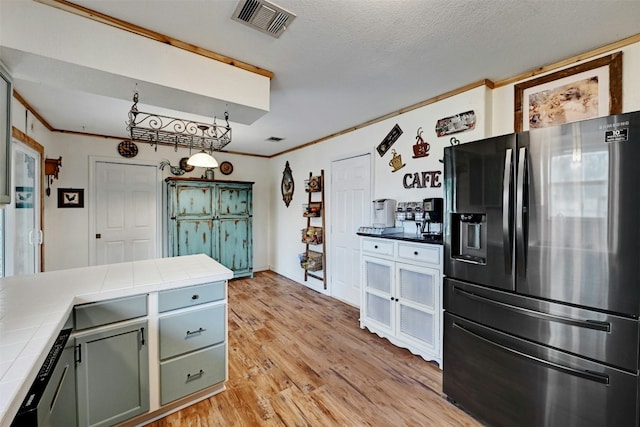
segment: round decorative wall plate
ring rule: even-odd
[[[233,171],[233,166],[230,162],[226,161],[223,161],[219,166],[220,172],[225,175],[228,175],[232,173]]]
[[[194,170],[195,168],[194,166],[190,165],[187,163],[189,158],[188,157],[184,157],[180,159],[179,164],[180,168],[186,172],[190,172]]]
[[[123,141],[121,142],[120,142],[117,148],[120,155],[126,158],[131,158],[135,157],[138,153],[138,148],[136,144],[132,141]]]

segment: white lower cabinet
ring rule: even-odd
[[[362,252],[362,278],[360,326],[386,338],[395,345],[405,348],[427,360],[432,360],[442,365],[442,304],[441,300],[442,278],[442,246],[430,244],[408,242],[383,238],[375,238],[363,237],[361,246]]]

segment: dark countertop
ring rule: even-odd
[[[363,236],[380,238],[387,239],[407,241],[420,243],[424,243],[442,245],[443,243],[442,236],[436,236],[428,235],[430,236],[421,235],[419,236],[414,233],[404,233],[382,234],[383,235],[365,233],[357,232],[358,235]]]

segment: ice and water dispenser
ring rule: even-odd
[[[452,235],[451,256],[456,259],[479,264],[486,264],[487,254],[487,229],[486,214],[480,213],[455,213],[451,215],[452,221]]]

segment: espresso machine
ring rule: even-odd
[[[426,236],[439,237],[441,238],[443,233],[443,198],[428,198],[423,200],[422,207],[423,225],[422,234]]]

